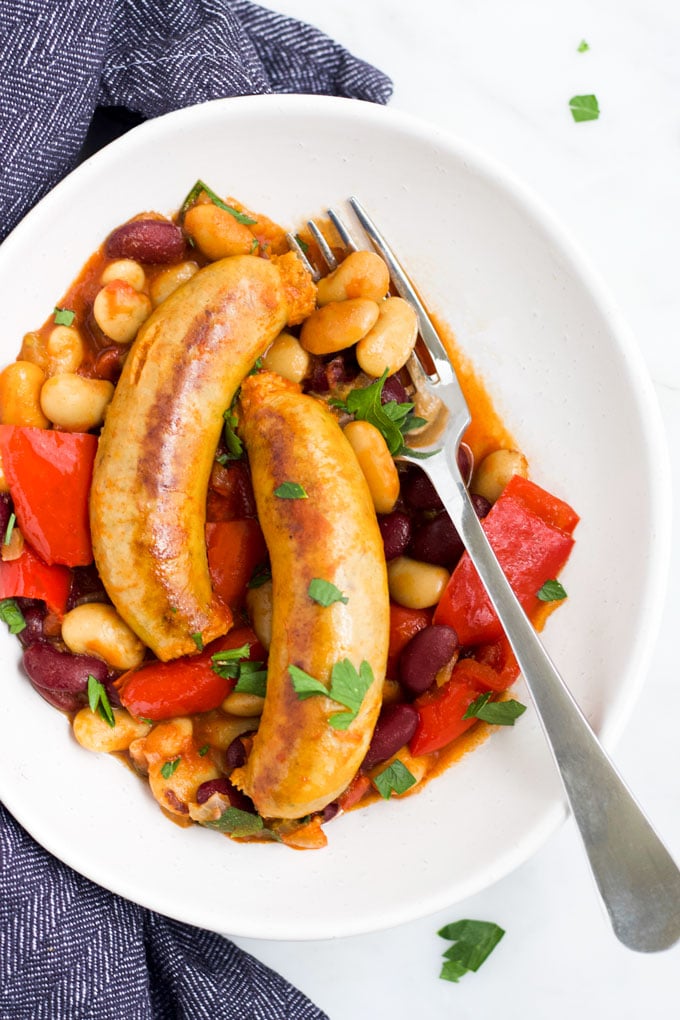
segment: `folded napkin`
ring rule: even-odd
[[[210,99],[242,95],[291,92],[335,95],[386,103],[393,87],[385,74],[353,56],[315,28],[241,0],[0,0],[0,239],[6,235],[32,205],[74,167],[96,107],[121,107],[147,118]]]
[[[130,123],[213,98],[251,94],[295,92],[339,95],[386,103],[392,84],[381,72],[357,59],[316,29],[241,0],[0,0],[0,237],[4,237],[32,205],[77,163],[96,109],[116,108]],[[70,870],[37,845],[0,804],[0,1020],[189,1020],[233,1018],[237,1020],[312,1020],[325,1015],[283,979],[220,936],[175,922],[117,897]]]

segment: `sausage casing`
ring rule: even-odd
[[[335,418],[319,400],[301,393],[297,386],[270,372],[246,378],[241,391],[240,430],[248,453],[259,518],[272,561],[273,612],[266,699],[261,723],[246,765],[231,776],[252,799],[261,815],[272,818],[297,818],[321,809],[336,798],[349,784],[365,755],[380,707],[387,654],[389,626],[389,602],[383,546],[370,494],[355,456]],[[334,664],[347,658],[358,672],[363,661],[370,665],[374,679],[353,722],[344,730],[332,728],[328,718],[342,706],[322,695],[299,699],[287,668],[293,664],[327,685]],[[333,583],[348,600],[323,607],[308,596],[309,583],[316,577]],[[300,484],[308,496],[303,499],[280,499],[273,491],[286,481]]]
[[[106,417],[95,464],[90,503],[90,516],[95,561],[108,594],[122,617],[160,659],[166,660],[197,651],[197,647],[228,631],[232,614],[212,596],[204,536],[206,493],[224,416],[242,379],[286,322],[288,309],[280,272],[271,262],[251,256],[239,256],[221,260],[202,269],[161,304],[142,327],[128,357]]]

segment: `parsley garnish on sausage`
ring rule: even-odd
[[[296,482],[286,481],[274,489],[274,494],[277,498],[294,500],[299,499],[307,499],[308,495],[303,486]]]
[[[366,660],[362,661],[358,672],[348,659],[344,659],[334,664],[331,673],[331,683],[328,689],[324,684],[295,665],[289,665],[288,670],[295,691],[301,700],[316,695],[324,695],[346,707],[350,711],[335,713],[329,717],[329,723],[333,728],[343,730],[347,729],[359,712],[364,696],[374,680],[371,666]]]
[[[320,578],[313,578],[310,582],[308,588],[308,594],[311,599],[324,607],[328,607],[337,602],[341,602],[347,604],[349,600],[333,583]]]

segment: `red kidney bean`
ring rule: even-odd
[[[411,465],[402,477],[401,493],[403,498],[409,507],[415,510],[430,511],[443,509],[443,505],[430,479],[421,468]]]
[[[100,683],[105,684],[108,678],[108,667],[103,661],[92,656],[67,653],[58,651],[53,645],[43,642],[39,642],[30,645],[24,652],[23,665],[33,685],[51,692],[74,694],[85,694],[87,690],[88,676],[93,675]]]
[[[247,754],[245,744],[239,735],[229,745],[225,754],[225,761],[227,768],[239,768],[246,764]],[[242,736],[249,735],[255,731],[250,731]]]
[[[150,219],[146,220],[142,219],[123,224],[110,234],[105,249],[107,257],[133,259],[143,263],[160,264],[169,264],[178,262],[184,257],[185,243],[181,229],[170,221]]]
[[[409,551],[410,555],[417,560],[442,566],[452,569],[461,557],[464,547],[456,529],[445,511],[435,517],[421,523],[414,534]]]
[[[410,694],[419,695],[425,692],[434,682],[437,674],[452,658],[458,647],[458,636],[453,628],[443,625],[430,625],[414,635],[401,652],[399,659],[399,678],[402,685]]]
[[[88,566],[73,568],[71,581],[67,603],[67,612],[79,605],[92,602],[110,602],[108,596],[95,566],[92,564]]]
[[[393,375],[386,378],[381,395],[381,403],[384,404],[391,401],[395,401],[398,403],[403,403],[410,402],[408,395],[404,387],[396,375]]]
[[[99,379],[116,383],[121,374],[126,351],[120,347],[111,347],[109,346],[100,351],[97,355],[94,365],[94,376]]]
[[[379,717],[367,752],[362,765],[362,769],[369,770],[379,763],[388,759],[412,738],[419,720],[419,714],[416,708],[410,704],[400,703],[393,703],[383,707]]]
[[[12,511],[12,501],[9,493],[0,493],[0,543],[4,537],[8,526]]]
[[[391,560],[403,554],[406,550],[411,539],[412,529],[411,520],[408,515],[401,511],[394,511],[388,514],[378,515],[378,524],[382,536],[386,560]]]
[[[474,463],[473,455],[469,446],[465,443],[461,443],[458,449],[457,460],[458,467],[465,485],[469,486],[472,475]]]
[[[55,691],[46,689],[39,686],[32,682],[32,686],[37,693],[52,706],[62,711],[69,713],[73,713],[78,711],[87,705],[87,695],[84,693],[71,693],[63,691]]]
[[[353,350],[346,350],[326,360],[320,357],[312,359],[311,371],[305,388],[317,393],[325,393],[355,379],[359,370]]]
[[[329,804],[323,809],[323,815],[322,819],[323,823],[327,823],[337,816],[340,810],[340,807],[337,801]]]
[[[489,500],[482,496],[474,493],[472,493],[470,497],[477,516],[481,520],[486,516],[490,510],[492,505]]]
[[[251,800],[240,791],[225,777],[221,777],[215,779],[209,780],[201,784],[198,789],[196,795],[196,800],[199,805],[205,803],[213,794],[217,793],[228,798],[230,805],[244,811],[254,812],[254,806]]]
[[[44,629],[44,623],[45,611],[44,606],[35,605],[22,609],[23,616],[27,626],[17,635],[22,645],[27,647],[37,642],[45,640]]]

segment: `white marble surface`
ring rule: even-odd
[[[680,8],[675,0],[513,0],[424,0],[408,4],[401,0],[324,0],[277,0],[267,5],[317,25],[362,57],[382,67],[396,82],[392,106],[415,114],[477,144],[527,182],[569,228],[596,265],[636,333],[656,389],[668,435],[676,487],[680,476],[680,289],[678,285],[678,239],[680,235]],[[381,933],[327,942],[279,943],[238,939],[239,944],[293,981],[335,1020],[455,1016],[460,1020],[501,1016],[506,1020],[568,1020],[606,1016],[624,1020],[677,1015],[680,948],[646,958],[622,948],[611,935],[570,820],[533,859],[490,889],[440,914]],[[680,596],[680,540],[675,536],[665,614],[641,700],[615,752],[615,760],[676,857],[680,860],[680,690],[676,635]],[[505,938],[481,970],[455,985],[438,980],[442,944],[436,928],[460,917],[492,919],[508,930]],[[596,93],[602,111],[599,121],[575,124],[567,107],[572,94]],[[591,50],[576,52],[582,38]]]

